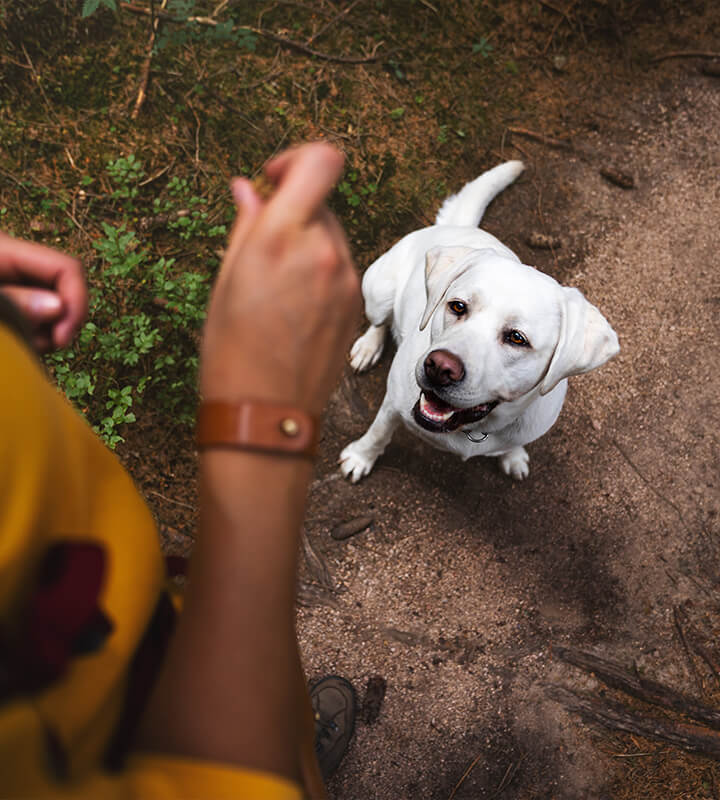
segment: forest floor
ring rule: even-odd
[[[98,292],[142,294],[127,276],[111,287],[98,246],[109,224],[137,232],[135,247],[209,282],[232,210],[226,188],[232,173],[256,174],[270,155],[293,142],[321,137],[344,150],[349,167],[332,200],[361,271],[402,235],[430,223],[444,197],[501,159],[522,158],[528,171],[490,206],[483,225],[528,263],[583,291],[618,331],[622,353],[598,372],[573,379],[564,411],[553,430],[529,448],[532,473],[522,484],[504,477],[492,460],[460,461],[400,432],[366,480],[351,486],[338,475],[337,456],[344,445],[364,432],[382,398],[391,352],[366,376],[346,372],[330,403],[308,509],[298,625],[308,676],[341,673],[356,685],[361,708],[354,742],[329,789],[336,800],[527,798],[720,799],[720,733],[700,722],[688,728],[690,703],[720,710],[720,613],[718,403],[720,196],[720,78],[717,73],[720,9],[710,2],[458,2],[444,6],[424,0],[194,4],[203,22],[160,20],[157,49],[148,63],[149,2],[119,3],[119,15],[103,10],[82,21],[74,2],[36,0],[0,14],[0,219],[4,228],[80,255]],[[168,553],[190,553],[197,519],[196,454],[184,407],[194,403],[192,357],[184,375],[146,361],[135,338],[141,368],[159,377],[143,395],[132,367],[96,348],[109,389],[131,384],[135,419],[118,428],[117,451],[153,508]],[[200,198],[209,216],[184,230],[171,215]],[[100,424],[106,397],[99,388],[78,403],[93,424]],[[144,312],[160,327],[168,301],[152,296]],[[144,175],[118,174],[117,160],[134,154]],[[606,676],[597,660],[581,670],[576,650],[615,662]],[[146,64],[149,76],[144,102],[133,115]],[[549,250],[530,246],[536,233],[553,242]],[[344,524],[359,532],[340,540],[331,534]],[[166,347],[178,333],[160,328]],[[649,679],[666,687],[651,696]]]

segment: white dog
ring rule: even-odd
[[[341,451],[341,472],[354,483],[369,473],[400,422],[429,443],[467,458],[478,455],[499,457],[501,469],[516,480],[527,477],[529,456],[523,446],[544,434],[556,421],[564,400],[568,376],[589,372],[619,352],[617,336],[603,316],[577,289],[562,287],[554,279],[519,261],[518,257],[493,236],[477,228],[488,203],[523,171],[523,163],[513,160],[488,171],[445,201],[433,226],[409,234],[369,267],[362,281],[366,315],[372,325],[351,347],[351,366],[357,371],[367,370],[378,361],[389,326],[399,346],[388,375],[386,394],[376,417],[366,433]]]

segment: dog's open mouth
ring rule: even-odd
[[[497,400],[462,409],[452,406],[439,398],[431,392],[422,392],[419,399],[412,410],[415,420],[420,426],[429,431],[439,433],[454,431],[461,426],[471,424],[480,420],[487,416],[498,404]]]

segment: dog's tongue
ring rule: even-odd
[[[423,392],[420,398],[420,409],[422,414],[432,421],[441,423],[446,421],[458,410],[436,397],[429,397]]]

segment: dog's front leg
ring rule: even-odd
[[[350,356],[350,364],[355,372],[363,372],[374,366],[382,355],[387,329],[386,325],[382,324],[380,325],[370,325],[366,332],[355,341],[351,349]]]
[[[507,475],[517,480],[522,480],[528,476],[529,472],[529,455],[523,446],[516,446],[508,451],[499,455],[499,461],[502,471]]]
[[[373,422],[365,434],[359,439],[346,446],[340,454],[339,462],[341,471],[344,477],[349,478],[352,483],[356,483],[370,472],[376,460],[384,451],[400,421],[400,416],[394,408],[386,393],[382,404]]]

